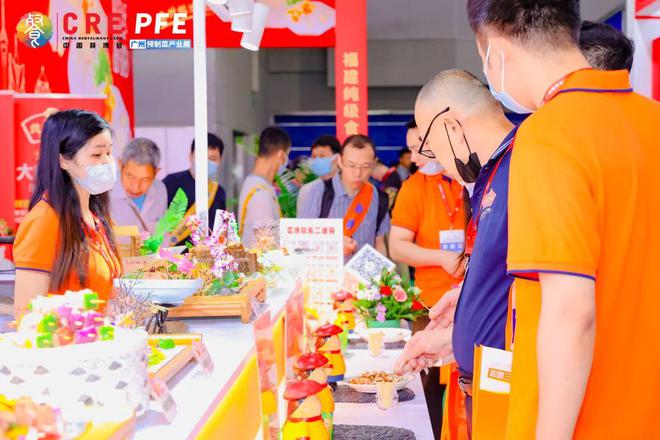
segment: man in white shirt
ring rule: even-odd
[[[167,191],[163,182],[155,178],[160,169],[161,154],[157,145],[151,140],[144,138],[135,138],[126,146],[118,162],[120,170],[120,180],[111,192],[111,213],[114,224],[120,226],[130,226],[137,225],[140,231],[152,233],[157,222],[164,214],[167,208]]]
[[[274,127],[270,127],[263,130],[260,136],[258,155],[252,173],[245,178],[241,189],[239,199],[239,233],[245,246],[250,247],[255,246],[255,229],[269,224],[278,221],[281,216],[279,204],[273,186],[274,179],[277,174],[281,174],[286,167],[291,146],[291,140],[287,133],[281,129]]]

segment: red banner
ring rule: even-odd
[[[341,1],[336,4],[337,22],[337,28],[342,31],[336,33],[335,57],[336,109],[336,117],[337,137],[342,141],[348,136],[359,133],[366,134],[368,130],[367,113],[368,106],[367,45],[367,19],[366,0],[354,0],[352,1]]]
[[[14,101],[13,94],[9,92],[0,92],[0,158],[0,187],[0,219],[6,220],[10,228],[14,229],[14,214],[15,176],[14,122]]]
[[[635,9],[636,13],[638,13],[642,10],[648,7],[657,1],[658,0],[636,0],[635,3]]]
[[[269,7],[267,23],[261,44],[264,48],[301,47],[333,47],[335,42],[335,0],[262,0],[261,3]],[[128,4],[128,19],[129,39],[147,40],[162,39],[175,39],[188,40],[192,43],[192,2],[188,0],[131,0]],[[209,5],[206,10],[207,47],[216,48],[240,48],[241,32],[231,31],[230,12],[225,6]]]
[[[102,114],[105,104],[102,95],[96,98],[88,97],[77,97],[72,95],[24,94],[16,94],[14,100],[15,153],[14,170],[10,175],[14,177],[15,193],[11,195],[14,202],[14,214],[13,219],[18,225],[26,213],[31,196],[36,175],[36,166],[38,162],[41,134],[44,122],[49,115],[59,110],[70,109],[86,109]]]
[[[22,93],[68,93],[78,95],[106,95],[105,104],[100,112],[111,124],[115,133],[115,145],[124,146],[132,136],[134,121],[132,59],[128,47],[126,20],[127,5],[129,0],[101,0],[93,2],[86,0],[34,0],[26,1],[0,0],[4,19],[0,24],[0,89],[7,89]]]

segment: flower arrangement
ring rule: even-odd
[[[161,249],[159,253],[160,258],[169,263],[168,271],[181,273],[204,279],[205,283],[200,293],[204,295],[210,295],[226,293],[225,288],[230,290],[237,289],[240,285],[237,273],[238,263],[228,251],[229,243],[238,239],[235,228],[235,219],[233,214],[226,211],[219,210],[217,215],[221,216],[220,226],[208,234],[204,233],[202,222],[196,215],[191,216],[186,219],[186,225],[191,231],[191,239],[193,244],[187,254],[176,254],[170,251]]]
[[[384,269],[379,277],[375,277],[371,285],[358,284],[357,299],[354,304],[358,311],[367,321],[374,321],[380,323],[387,321],[404,319],[414,321],[428,311],[419,300],[420,290],[406,282],[402,281],[401,277],[393,270]]]

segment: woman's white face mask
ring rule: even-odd
[[[107,192],[114,187],[117,181],[117,167],[112,152],[112,139],[109,131],[106,130],[92,137],[84,147],[78,151],[72,159],[66,159],[61,156],[60,165],[70,175],[74,182],[91,195],[97,195]]]
[[[91,195],[98,195],[109,191],[113,188],[117,181],[117,168],[114,160],[112,160],[108,163],[96,165],[91,165],[84,167],[80,167],[85,171],[85,176],[81,176],[77,177],[69,172],[72,178],[77,184]]]

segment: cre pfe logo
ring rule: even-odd
[[[22,16],[16,26],[17,36],[26,46],[33,48],[38,48],[44,46],[51,39],[53,32],[53,28],[50,18],[46,15],[37,11],[31,11]]]

